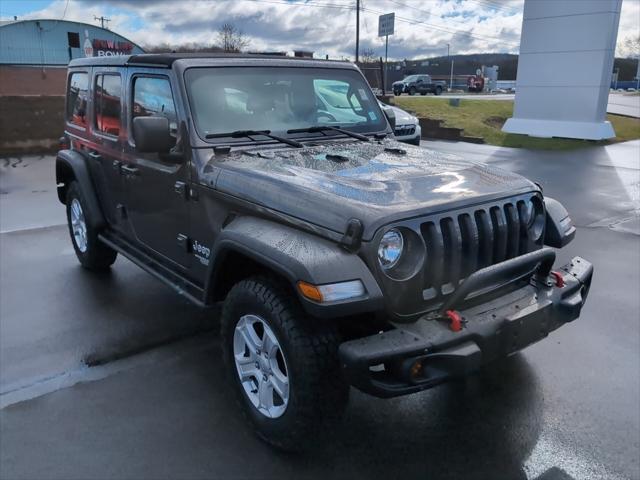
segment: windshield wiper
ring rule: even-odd
[[[252,136],[264,136],[297,148],[304,148],[303,144],[297,141],[271,134],[269,130],[239,130],[227,133],[220,133],[208,134],[204,137],[207,139],[228,137],[235,138],[248,138],[253,141],[257,141]]]
[[[344,129],[337,126],[333,126],[328,125],[324,126],[311,126],[306,128],[292,129],[286,131],[290,134],[295,133],[322,133],[326,131],[335,131],[359,140],[368,142],[370,140],[367,136]]]

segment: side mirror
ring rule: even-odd
[[[395,131],[396,123],[396,117],[394,112],[392,108],[384,108],[383,111],[385,115],[392,130]]]
[[[145,153],[168,153],[174,144],[174,139],[170,134],[169,120],[165,117],[159,116],[142,116],[133,118],[133,135],[137,151]]]

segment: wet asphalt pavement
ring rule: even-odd
[[[318,438],[318,447],[308,454],[295,456],[277,453],[256,439],[243,422],[233,404],[220,362],[215,310],[202,312],[120,256],[110,274],[90,275],[77,265],[64,223],[64,210],[55,197],[52,157],[0,160],[0,408],[0,479],[173,478],[451,478],[556,480],[640,479],[640,142],[561,153],[527,151],[430,141],[429,146],[520,172],[544,185],[545,193],[565,203],[578,227],[577,239],[558,254],[561,262],[579,254],[595,264],[595,276],[588,301],[580,319],[519,354],[468,379],[394,400],[377,400],[354,390],[343,424],[328,426],[328,438]]]

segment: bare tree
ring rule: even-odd
[[[640,58],[640,35],[635,36],[631,36],[627,37],[624,43],[624,47],[629,58]]]
[[[378,60],[377,59],[376,53],[374,49],[369,47],[370,48],[365,48],[361,51],[360,56],[360,63],[366,64],[370,63],[374,63]]]
[[[221,49],[226,52],[239,52],[245,49],[249,45],[249,41],[242,31],[230,23],[224,23],[218,31],[218,44]]]

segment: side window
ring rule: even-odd
[[[109,74],[101,74],[96,76],[95,91],[94,95],[95,105],[95,126],[98,131],[109,135],[118,136],[121,128],[121,79],[119,75]]]
[[[167,78],[151,77],[135,77],[133,88],[134,92],[133,96],[132,117],[145,116],[164,116],[168,118],[170,127],[171,135],[175,137],[177,133],[177,114],[169,80]]]
[[[86,123],[88,87],[89,83],[88,78],[88,74],[84,72],[77,72],[70,75],[67,95],[66,114],[66,118],[68,122],[82,127],[86,127]]]

